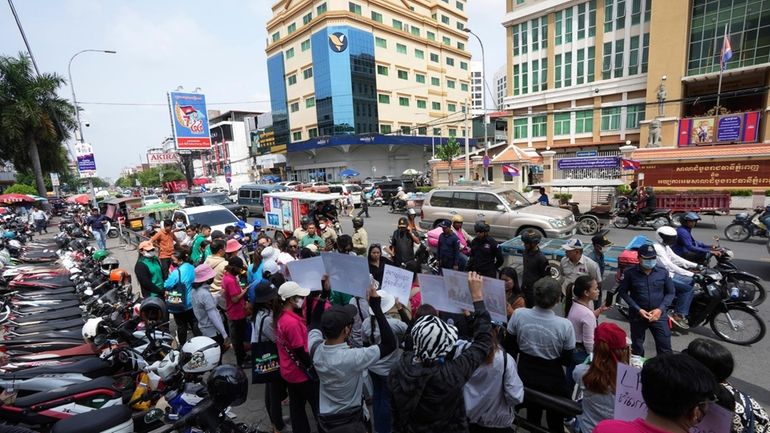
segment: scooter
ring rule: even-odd
[[[754,236],[766,238],[770,237],[768,229],[762,221],[770,210],[769,207],[759,207],[755,209],[753,214],[749,216],[748,212],[742,212],[737,214],[731,224],[725,228],[724,233],[729,240],[737,242],[743,242]]]
[[[648,214],[641,214],[637,209],[635,204],[630,201],[627,197],[618,197],[618,201],[616,209],[611,212],[613,226],[617,228],[624,229],[630,226],[646,227],[650,227],[656,230],[661,227],[667,225],[671,225],[671,217],[672,211],[669,209],[657,209]]]
[[[388,210],[391,213],[405,213],[407,210],[407,202],[403,200],[400,200],[394,197],[393,197],[390,202],[390,206]]]

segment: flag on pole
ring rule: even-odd
[[[510,164],[503,164],[502,169],[504,174],[512,177],[519,176],[520,176],[520,170],[518,169],[514,166]]]
[[[623,170],[639,170],[641,166],[641,162],[632,160],[629,159],[621,158],[621,165]]]
[[[724,34],[723,45],[721,53],[721,63],[720,61],[721,70],[725,70],[727,67],[727,63],[731,58],[733,54],[730,42],[727,34]]]

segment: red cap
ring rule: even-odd
[[[627,347],[626,332],[614,323],[604,322],[599,324],[595,330],[595,342],[603,341],[612,350],[619,350]]]

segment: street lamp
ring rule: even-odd
[[[74,54],[70,59],[68,65],[68,72],[69,84],[71,89],[74,108],[78,125],[78,129],[80,136],[80,144],[84,143],[83,129],[79,112],[73,80],[72,78],[71,67],[73,60],[80,54],[88,52],[93,52],[111,54],[116,54],[116,51],[112,50],[86,49],[87,50],[82,50]],[[91,190],[92,202],[92,207],[97,207],[96,198],[92,180],[89,177],[89,185]]]
[[[484,96],[486,89],[486,75],[485,54],[483,42],[480,37],[469,28],[465,27],[463,31],[475,37],[480,44],[482,55],[482,101],[485,100]],[[482,108],[483,109],[484,117],[484,156],[485,160],[488,159],[488,118],[486,110],[486,103]],[[487,181],[488,169],[484,166],[484,174],[483,178],[485,184]]]

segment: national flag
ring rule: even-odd
[[[512,177],[516,176],[520,176],[520,170],[515,167],[514,165],[508,164],[503,164],[502,168],[504,175],[512,176]]]
[[[639,170],[641,165],[642,164],[638,161],[631,160],[629,159],[621,158],[621,165],[623,170]]]
[[[725,70],[727,67],[727,62],[732,58],[733,54],[730,42],[726,33],[723,41],[723,45],[721,53],[721,70]]]

